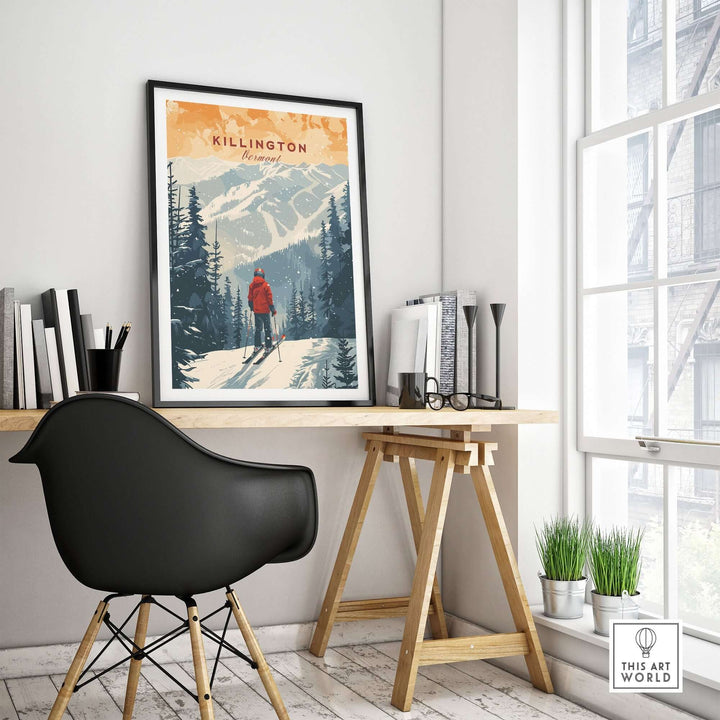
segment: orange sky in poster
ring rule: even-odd
[[[269,160],[291,164],[302,163],[348,164],[346,119],[275,111],[232,107],[167,100],[166,104],[168,159],[183,157],[199,158],[216,157],[232,162],[252,164]],[[262,147],[256,147],[256,141],[261,141]],[[274,147],[268,147],[268,140]]]

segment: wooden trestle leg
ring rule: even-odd
[[[489,469],[486,465],[472,467],[471,474],[480,505],[515,626],[519,633],[524,633],[527,643],[527,650],[524,654],[531,680],[535,687],[549,693],[553,693],[553,687],[524,589],[517,564]]]
[[[368,448],[366,459],[350,512],[340,547],[310,647],[310,652],[319,657],[323,656],[327,647],[354,554],[382,460],[381,444],[373,441]]]
[[[399,462],[403,485],[416,551],[419,551],[425,514],[414,458],[400,457]],[[448,634],[438,580],[435,574],[431,592],[431,606],[435,611],[429,615],[432,635],[436,639],[447,638]]]
[[[455,464],[455,452],[439,449],[436,457],[426,515],[423,526],[400,654],[392,696],[392,704],[400,710],[408,711],[411,705],[417,673],[420,649],[422,644],[432,590],[449,495]]]
[[[375,618],[405,616],[405,627],[392,696],[392,705],[403,711],[410,711],[419,666],[479,659],[524,655],[534,686],[547,692],[554,692],[490,473],[495,443],[472,441],[471,427],[458,426],[451,428],[451,439],[421,435],[399,434],[389,428],[382,433],[365,433],[367,457],[310,648],[315,655],[322,656],[325,652],[334,622]],[[517,632],[449,639],[436,573],[437,564],[453,473],[472,476],[473,481]],[[382,459],[399,463],[417,556],[411,594],[406,598],[382,598],[370,600],[341,602],[343,591]],[[424,512],[414,458],[434,461],[434,467],[427,507]],[[433,640],[423,640],[428,619],[431,624]]]
[[[142,657],[135,658],[133,657],[130,662],[127,681],[123,712],[123,720],[131,720],[138,686],[142,662]],[[133,652],[137,652],[142,649],[145,645],[150,609],[150,602],[146,601],[146,597],[143,597],[144,602],[139,607],[136,627],[133,644],[134,643]]]
[[[78,680],[86,663],[97,635],[107,612],[108,604],[104,599],[99,604],[92,618],[56,698],[50,713],[48,720],[60,720],[71,698]]]

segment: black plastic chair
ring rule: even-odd
[[[218,455],[195,443],[158,414],[137,402],[111,395],[76,396],[57,405],[45,415],[25,446],[10,462],[36,464],[40,471],[51,528],[61,558],[78,581],[91,588],[111,593],[99,603],[48,718],[60,720],[73,692],[86,683],[80,682],[98,657],[84,669],[102,623],[111,628],[112,640],[120,640],[129,652],[130,665],[123,718],[131,719],[142,659],[158,664],[150,653],[188,630],[190,634],[198,695],[185,688],[198,701],[202,720],[213,719],[211,689],[215,668],[209,680],[202,637],[218,644],[215,669],[222,649],[240,656],[257,669],[279,719],[288,716],[269,669],[231,585],[269,563],[290,562],[310,552],[317,534],[317,501],[314,477],[309,468],[243,462]],[[208,628],[200,619],[193,595],[225,587],[227,602],[204,620],[227,608],[227,615],[222,636]],[[146,645],[146,631],[151,604],[164,609],[180,620],[178,628]],[[120,625],[111,622],[107,607],[114,596],[142,595],[131,615]],[[235,617],[251,658],[225,640],[231,614]],[[188,620],[158,602],[155,595],[174,595],[185,601]],[[124,628],[137,610],[138,614],[134,640],[124,633]]]

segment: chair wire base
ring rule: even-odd
[[[80,675],[72,691],[75,692],[125,663],[132,660],[148,660],[196,701],[199,702],[198,695],[188,688],[152,657],[152,653],[189,631],[189,621],[173,611],[152,596],[143,596],[128,616],[119,626],[111,621],[110,614],[106,612],[102,620],[112,633],[110,638]],[[124,628],[138,611],[142,605],[148,603],[157,606],[173,617],[180,621],[179,625],[160,637],[141,647],[124,632]],[[202,634],[218,646],[210,680],[210,688],[212,688],[220,658],[223,649],[239,657],[249,664],[251,668],[258,669],[257,663],[225,639],[233,612],[230,600],[225,603],[199,621]],[[115,640],[119,642],[129,654],[117,662],[83,680],[83,679]],[[222,635],[218,634],[206,626],[207,620],[227,609]],[[196,601],[190,597],[180,597],[187,607],[196,607]],[[111,594],[103,600],[108,604],[112,599],[125,596],[121,594]]]

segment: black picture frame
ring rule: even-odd
[[[147,82],[148,160],[151,254],[152,350],[153,405],[157,407],[216,406],[375,406],[375,388],[362,107],[361,103],[151,80]],[[260,325],[263,347],[272,334],[272,348],[265,360],[241,363],[253,353],[258,336],[252,321]],[[249,297],[255,298],[254,307],[266,320],[247,307]],[[262,268],[270,294],[255,269]]]

